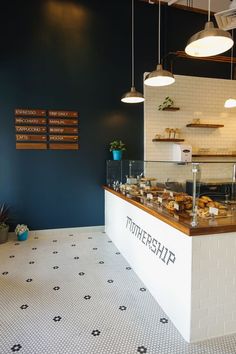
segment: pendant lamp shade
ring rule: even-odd
[[[236,107],[236,99],[229,98],[231,99],[227,99],[225,102],[224,107],[227,108],[232,108]]]
[[[139,103],[144,102],[144,98],[142,94],[143,93],[138,92],[135,88],[136,87],[131,87],[131,90],[123,95],[121,99],[122,102],[125,103]]]
[[[167,86],[173,84],[175,81],[175,79],[172,73],[166,70],[164,70],[161,64],[158,64],[156,69],[157,70],[153,71],[146,76],[145,81],[144,80],[145,85],[150,86],[156,87],[161,86]]]
[[[135,70],[134,53],[134,0],[131,1],[132,7],[132,24],[131,28],[132,40],[132,46],[131,50],[132,58],[131,66],[132,72],[132,83],[131,90],[123,95],[121,99],[122,102],[124,103],[128,103],[132,104],[144,102],[144,98],[142,93],[138,92],[135,87],[135,77],[134,79],[135,74]]]
[[[161,63],[161,56],[160,52],[161,40],[161,1],[159,0],[159,11],[158,32],[158,64],[155,70],[149,73],[146,77],[144,81],[144,84],[148,86],[155,87],[167,86],[172,84],[176,81],[172,73],[168,71],[163,69],[163,67]]]
[[[217,55],[225,52],[232,48],[234,42],[229,32],[223,30],[215,27],[212,21],[208,21],[205,26],[204,30],[201,31],[193,35],[189,40],[185,49],[185,52],[189,55],[195,57],[207,57]]]

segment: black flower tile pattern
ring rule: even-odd
[[[91,299],[91,296],[90,295],[86,295],[85,297],[84,295],[84,299],[87,300]]]
[[[20,307],[23,311],[24,310],[28,308],[28,305],[26,303],[25,305],[21,305]]]
[[[92,333],[93,336],[99,336],[101,332],[98,330],[93,330]]]
[[[161,318],[160,321],[161,323],[166,324],[168,323],[168,319],[164,318]]]
[[[15,256],[14,255],[10,255],[9,258],[14,258]]]
[[[138,353],[147,353],[147,348],[143,346],[139,346],[137,350]]]
[[[11,348],[12,353],[13,352],[19,352],[21,350],[22,346],[19,344],[17,344],[15,345]]]
[[[17,243],[13,244],[17,246],[21,244],[18,242]]]
[[[53,290],[57,291],[61,288],[59,286],[55,286],[53,289]]]
[[[169,354],[236,354],[236,335],[227,336],[192,345],[185,342],[166,315],[162,310],[119,251],[105,233],[75,231],[71,233],[67,230],[56,231],[49,232],[34,232],[25,242],[19,243],[21,248],[15,249],[15,241],[11,241],[0,246],[0,323],[4,324],[4,331],[0,330],[0,354],[7,354],[17,352],[24,354],[101,354],[132,354],[136,353]],[[28,259],[30,252],[34,255],[35,259]],[[78,249],[75,245],[79,245],[79,252],[74,252]],[[14,261],[8,258],[14,255]]]
[[[60,316],[55,316],[53,319],[54,322],[58,322],[61,321],[62,317]]]
[[[125,306],[121,306],[120,305],[119,310],[124,311],[128,308]]]

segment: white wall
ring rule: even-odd
[[[224,10],[228,8],[230,4],[230,1],[228,0],[213,0],[215,1],[211,1],[211,10],[214,12],[216,12]],[[207,10],[208,8],[208,0],[193,0],[193,7],[196,8]],[[178,4],[184,5],[188,4],[186,0],[182,0],[177,2],[179,3]],[[164,0],[163,1],[167,2],[170,0]]]
[[[172,160],[173,143],[151,142],[156,134],[164,134],[165,128],[179,128],[181,131],[181,138],[185,139],[184,143],[189,144],[193,147],[193,152],[198,152],[198,148],[209,148],[211,153],[225,153],[225,149],[236,153],[236,108],[232,109],[225,109],[224,104],[225,100],[230,97],[236,97],[236,81],[218,79],[183,76],[175,75],[176,83],[170,86],[155,88],[144,86],[145,101],[144,108],[144,158],[148,161]],[[231,169],[231,165],[222,165],[219,171],[219,164],[213,164],[209,169],[209,165],[203,169],[203,178],[209,177],[230,179],[232,174]],[[169,166],[165,168],[163,164],[163,168],[159,169],[159,173],[158,177],[166,180],[167,177],[176,176],[176,180],[180,180],[182,174],[185,168],[174,166],[171,171]],[[198,128],[187,128],[186,124],[190,123],[195,118],[200,118],[202,123],[209,123],[224,124],[223,128],[216,129]],[[166,96],[170,96],[174,101],[176,106],[180,107],[180,110],[175,112],[163,111],[158,111],[158,106],[162,103]],[[236,161],[236,157],[227,157],[222,160]],[[184,174],[189,174],[189,170],[186,168]],[[184,181],[187,175],[182,177]]]

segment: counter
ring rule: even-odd
[[[236,332],[236,220],[235,216],[214,220],[214,223],[209,225],[209,220],[202,220],[196,228],[191,227],[190,221],[181,218],[178,220],[173,216],[165,214],[160,210],[154,210],[105,186],[105,228],[106,232],[130,264],[134,270],[169,317],[186,341],[193,342]]]

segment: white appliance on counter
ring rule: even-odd
[[[192,162],[192,146],[185,144],[173,144],[172,156],[172,160],[176,162]]]

